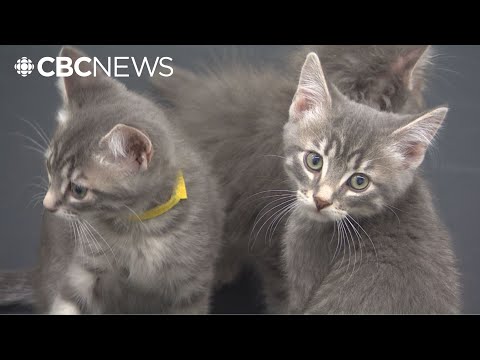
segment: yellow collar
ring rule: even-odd
[[[185,182],[183,175],[180,170],[177,176],[176,185],[173,193],[169,200],[165,203],[157,206],[151,209],[144,212],[138,216],[132,216],[130,219],[140,221],[152,219],[161,215],[165,213],[171,209],[182,200],[187,199],[187,194]]]

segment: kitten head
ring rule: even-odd
[[[96,77],[92,75],[84,77],[74,74],[69,77],[60,78],[59,85],[64,101],[62,109],[58,117],[58,125],[46,154],[46,163],[49,180],[49,189],[43,201],[45,209],[63,216],[92,214],[96,216],[114,215],[123,212],[143,201],[150,201],[159,182],[172,166],[171,156],[173,151],[162,128],[161,113],[154,105],[137,95],[130,92],[120,83],[98,72]],[[63,48],[60,56],[70,57],[74,61],[83,56],[80,52],[71,48]],[[88,62],[80,62],[82,71],[93,70]]]
[[[325,72],[342,93],[351,99],[382,111],[410,113],[422,110],[424,105],[423,93],[426,85],[426,76],[431,65],[433,51],[431,46],[421,45],[357,45],[343,46],[327,45],[319,48]],[[304,57],[297,62],[299,66],[304,61]]]
[[[329,221],[343,219],[347,214],[357,217],[367,217],[380,213],[386,207],[391,205],[406,191],[413,181],[416,170],[423,160],[427,149],[444,119],[448,109],[440,108],[418,115],[400,115],[378,111],[365,105],[356,103],[343,96],[334,86],[327,84],[320,62],[316,54],[312,53],[307,57],[300,76],[299,84],[290,109],[289,120],[284,128],[285,162],[286,171],[298,190],[297,194],[302,210],[318,221]]]

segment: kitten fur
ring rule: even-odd
[[[0,304],[1,306],[21,304],[30,305],[33,303],[33,287],[32,283],[33,273],[30,271],[12,271],[8,272],[0,272]]]
[[[263,288],[268,312],[277,313],[287,312],[287,291],[280,262],[281,250],[279,237],[283,232],[283,227],[289,211],[293,210],[294,190],[288,187],[288,178],[284,170],[283,159],[284,155],[282,133],[283,126],[287,123],[289,107],[296,90],[299,71],[289,60],[281,69],[271,66],[256,68],[231,63],[216,69],[211,69],[203,74],[195,74],[185,69],[175,68],[174,75],[164,82],[159,79],[155,84],[160,95],[170,102],[170,115],[201,148],[208,149],[207,158],[220,182],[227,205],[225,232],[225,245],[218,267],[217,276],[220,284],[232,281],[245,264],[256,268],[263,279]],[[421,104],[421,99],[411,100],[422,92],[393,91],[383,95],[393,107],[387,110],[400,111],[410,102]],[[374,104],[380,96],[376,91],[367,91],[360,86],[353,86],[349,96],[369,105]],[[427,76],[425,72],[411,71],[410,67],[404,67],[400,77],[409,80],[403,84],[415,83]],[[351,69],[337,68],[339,79]],[[381,62],[394,62],[399,59],[389,57]],[[356,56],[357,52],[353,48],[351,56]],[[420,62],[425,59],[419,56],[416,61]],[[375,78],[376,73],[370,73],[371,78]],[[335,57],[326,57],[331,59],[336,64]],[[376,70],[384,68],[372,66]]]
[[[325,74],[328,78],[341,92],[352,100],[383,111],[402,113],[417,113],[425,108],[424,92],[427,86],[428,75],[432,72],[435,52],[431,46],[409,45],[348,45],[322,45],[318,46],[305,46],[292,53],[290,60],[292,67],[300,70],[308,52],[316,52],[321,60]]]
[[[120,83],[101,74],[84,78],[74,75],[59,82],[65,101],[61,118],[46,155],[50,186],[44,201],[45,208],[53,210],[44,212],[39,267],[34,273],[35,307],[39,313],[67,314],[130,313],[208,313],[214,273],[214,265],[221,245],[224,205],[218,194],[218,186],[201,154],[171,123],[160,109],[150,101],[128,90]],[[172,194],[179,169],[184,173],[188,197],[163,215],[149,220],[136,221],[138,214],[166,202]],[[90,189],[83,200],[75,200],[69,187],[71,181]],[[71,48],[63,48],[61,55],[76,59],[84,55]],[[83,71],[92,69],[86,66]]]
[[[289,313],[399,314],[439,314],[460,312],[459,277],[449,235],[436,213],[428,187],[417,170],[446,115],[447,109],[441,108],[415,115],[400,115],[378,111],[348,99],[326,81],[318,58],[313,52],[307,58],[301,74],[298,88],[290,109],[290,118],[284,129],[285,169],[291,181],[291,188],[297,190],[297,203],[287,224],[283,238],[284,252],[289,291]],[[371,179],[363,191],[348,185],[349,178],[359,173]],[[306,157],[312,151],[322,157],[323,165],[319,171],[308,167]]]

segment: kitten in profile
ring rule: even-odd
[[[283,236],[284,254],[289,290],[289,311],[297,313],[458,313],[460,308],[458,274],[449,236],[434,208],[428,187],[418,172],[426,151],[442,124],[448,109],[441,107],[415,115],[403,115],[381,112],[348,99],[326,81],[319,59],[315,53],[310,53],[305,61],[284,132],[285,170],[289,176],[291,189],[296,191],[295,205]]]
[[[44,214],[39,269],[33,272],[35,307],[40,313],[63,314],[134,313],[208,313],[214,272],[214,265],[221,245],[223,218],[223,203],[218,195],[218,186],[202,156],[173,126],[161,110],[151,102],[125,88],[121,83],[102,75],[82,77],[74,75],[59,80],[65,103],[59,115],[57,128],[46,154],[49,188],[43,202],[46,210]],[[84,55],[71,48],[64,48],[60,54],[74,60]],[[83,71],[92,70],[87,63],[83,62]]]
[[[288,111],[296,91],[301,64],[297,66],[298,58],[305,59],[306,48],[296,49],[291,57],[280,66],[255,67],[239,64],[235,61],[202,73],[193,73],[185,69],[176,68],[174,77],[159,79],[155,84],[160,96],[168,100],[171,106],[169,113],[199,147],[208,151],[206,156],[220,182],[227,205],[225,232],[225,243],[218,266],[217,276],[219,284],[231,282],[245,265],[254,267],[262,280],[267,312],[282,313],[287,311],[287,290],[281,262],[280,238],[289,215],[298,206],[295,188],[291,188],[283,164],[285,154],[282,136],[283,126],[288,122]],[[370,106],[388,111],[404,112],[411,108],[418,110],[423,102],[423,90],[429,67],[431,49],[425,46],[400,46],[370,46],[365,49],[350,46],[338,47],[315,47],[324,58],[331,75],[350,98]],[[363,84],[364,76],[368,74],[369,83]],[[379,56],[363,56],[373,53]]]

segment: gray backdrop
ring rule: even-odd
[[[480,273],[480,242],[475,229],[480,214],[480,160],[476,156],[480,138],[480,100],[478,93],[480,74],[477,68],[480,63],[480,46],[436,46],[440,56],[436,57],[437,69],[431,81],[428,99],[431,106],[448,104],[451,109],[435,150],[431,151],[424,166],[425,172],[432,184],[439,210],[452,235],[462,274],[464,309],[465,313],[480,313],[480,284],[478,280]],[[33,266],[36,261],[40,226],[41,202],[35,206],[30,199],[40,190],[29,185],[38,182],[35,176],[44,175],[42,155],[24,148],[29,142],[14,133],[21,133],[36,138],[34,132],[21,118],[36,122],[50,135],[55,124],[55,117],[60,101],[55,84],[56,78],[43,78],[36,72],[24,78],[17,74],[13,67],[17,60],[25,55],[35,63],[43,56],[56,57],[61,46],[0,46],[0,166],[1,170],[0,203],[0,269],[14,269]],[[228,54],[238,50],[228,46],[98,46],[78,45],[91,57],[95,56],[104,59],[108,56],[132,56],[136,58],[160,56],[171,56],[174,64],[191,67],[212,54]],[[288,50],[289,46],[239,46],[242,56],[252,62],[265,62],[274,61]],[[240,284],[231,295],[222,298],[224,302],[236,302],[241,307],[243,295],[250,290],[248,284]],[[133,89],[144,92],[148,87],[147,78],[130,77],[120,79]]]

